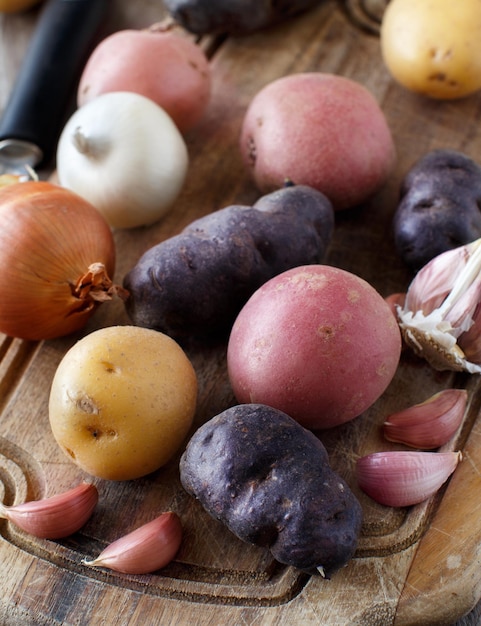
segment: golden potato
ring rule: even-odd
[[[173,339],[157,331],[133,326],[117,326],[100,329],[86,336],[75,344],[62,359],[53,378],[49,401],[49,418],[53,435],[64,452],[83,469],[91,475],[110,480],[129,480],[151,473],[169,461],[180,447],[192,424],[197,400],[197,378],[194,368],[185,353]]]
[[[394,78],[401,84],[411,90],[436,99],[453,99],[463,97],[481,89],[481,6],[478,0],[462,0],[458,3],[451,0],[390,0],[383,17],[380,37],[383,60]]]

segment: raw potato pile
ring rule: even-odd
[[[197,398],[197,378],[193,365],[177,342],[229,339],[227,362],[231,386],[239,403],[207,421],[193,434],[179,462],[182,486],[240,539],[268,549],[278,562],[329,578],[354,556],[362,524],[361,505],[345,481],[331,469],[325,447],[311,429],[330,428],[360,416],[383,394],[395,374],[401,351],[401,334],[391,310],[374,288],[349,272],[322,265],[335,227],[335,211],[360,207],[378,192],[391,175],[397,158],[393,138],[381,107],[365,87],[348,78],[316,71],[280,77],[259,91],[248,106],[239,133],[239,153],[254,184],[264,195],[251,206],[231,205],[192,222],[181,233],[148,249],[124,277],[125,305],[133,326],[113,326],[88,334],[65,355],[54,377],[49,400],[50,422],[55,439],[68,457],[87,473],[103,479],[121,481],[147,476],[176,457],[192,428]],[[112,228],[130,228],[154,223],[176,204],[190,165],[183,134],[196,128],[210,103],[211,67],[200,47],[171,33],[123,31],[101,43],[86,66],[78,93],[79,108],[64,129],[57,155],[60,183],[88,197]],[[444,15],[432,20],[431,3],[409,0],[391,0],[380,33],[383,58],[395,78],[406,87],[436,98],[456,98],[481,88],[480,10],[474,0],[461,5],[439,0]],[[164,0],[172,16],[190,33],[244,36],[314,7],[320,0],[287,0],[277,3],[255,0]],[[398,251],[412,267],[424,261],[414,252],[437,250],[422,224],[406,235],[406,222],[420,188],[437,198],[436,176],[426,180],[434,161],[428,159],[407,175],[395,223]],[[472,228],[455,230],[462,240],[479,227],[478,167],[446,153],[458,171],[442,179],[441,191],[450,202],[465,194]],[[448,55],[436,39],[445,37],[444,19],[453,23]],[[453,243],[452,219],[445,218],[446,236]],[[176,519],[176,536],[180,544],[180,521]],[[466,178],[472,184],[472,194],[465,191]],[[460,54],[460,33],[466,45]]]

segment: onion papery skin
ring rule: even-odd
[[[102,263],[109,277],[113,275],[115,267],[115,246],[111,229],[103,216],[88,202],[73,192],[46,181],[29,181],[8,185],[0,190],[0,333],[27,340],[39,340],[55,338],[69,334],[82,328],[100,303],[89,296],[77,297],[73,292],[75,286],[93,263]]]

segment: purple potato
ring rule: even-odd
[[[233,205],[212,213],[193,222],[179,234],[158,244],[146,252],[124,278],[124,286],[129,293],[125,306],[128,314],[134,324],[159,330],[180,342],[222,340],[226,338],[239,311],[255,290],[273,276],[298,265],[319,263],[325,255],[334,227],[334,212],[330,201],[321,193],[308,187],[292,185],[261,198],[252,206]]]
[[[362,523],[362,509],[357,499],[345,481],[331,469],[326,449],[317,437],[283,412],[263,404],[244,404],[229,408],[199,428],[189,442],[180,462],[180,474],[182,485],[189,494],[195,497],[212,517],[221,521],[241,540],[269,549],[276,560],[312,574],[320,573],[328,578],[351,559],[355,552]]]
[[[171,15],[181,26],[195,34],[211,34],[222,33],[234,35],[243,35],[257,31],[305,11],[319,4],[321,0],[282,0],[274,2],[270,0],[165,0],[164,4]]]
[[[418,270],[433,258],[445,251],[464,245],[481,237],[481,168],[471,159],[462,153],[451,150],[434,150],[419,160],[406,175],[401,187],[400,202],[395,213],[393,223],[396,249],[404,262],[414,270]]]

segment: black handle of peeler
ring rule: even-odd
[[[65,122],[68,108],[76,89],[81,72],[90,53],[110,0],[48,0],[40,14],[38,23],[6,108],[0,121],[0,140],[11,139],[29,142],[38,147],[43,155],[38,165],[48,163],[54,154],[60,133]]]

